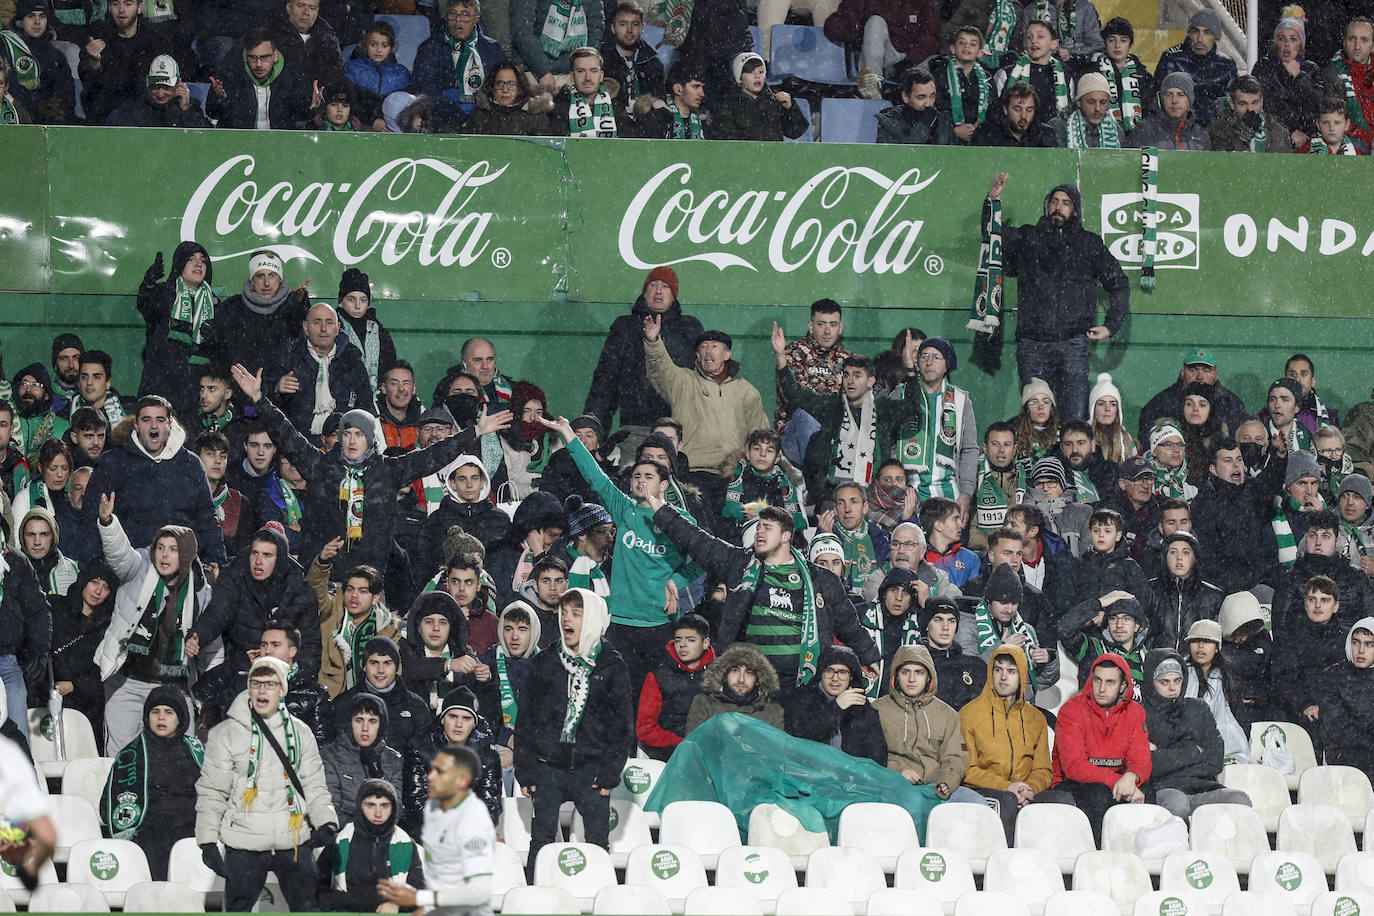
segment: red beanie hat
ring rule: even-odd
[[[678,298],[679,281],[676,273],[672,268],[665,266],[659,266],[651,270],[648,274],[641,289],[642,294],[646,289],[649,283],[656,280],[665,283],[671,290],[674,300]]]

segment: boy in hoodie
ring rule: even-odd
[[[486,718],[479,714],[480,705],[472,690],[461,686],[451,691],[430,725],[415,736],[405,748],[405,772],[403,825],[412,831],[421,829],[427,790],[427,774],[436,756],[447,747],[464,747],[476,754],[481,763],[481,771],[470,786],[486,808],[493,825],[500,825],[503,809],[503,788],[501,763],[492,744],[493,728]]]
[[[773,699],[780,686],[777,672],[757,646],[744,642],[734,642],[706,668],[698,695],[693,699],[688,712],[685,731],[688,735],[712,716],[726,712],[739,713],[757,719],[781,730],[784,724],[784,709]]]
[[[698,614],[690,613],[676,621],[673,640],[664,649],[665,655],[647,675],[639,696],[636,723],[636,736],[652,758],[666,761],[685,735],[688,711],[700,691],[706,669],[716,657],[711,643],[709,623]]]
[[[1328,670],[1321,706],[1320,730],[1327,764],[1353,766],[1368,775],[1374,772],[1374,753],[1369,744],[1369,736],[1374,726],[1374,617],[1363,617],[1351,627],[1345,638],[1345,662]]]
[[[1140,803],[1152,801],[1154,791],[1149,786],[1152,770],[1150,745],[1145,726],[1145,709],[1132,698],[1132,674],[1124,658],[1108,653],[1099,655],[1087,671],[1086,683],[1080,692],[1066,702],[1059,712],[1053,755],[1053,788],[1072,796],[1073,802],[1088,816],[1097,845],[1101,845],[1102,820],[1108,807],[1120,803]]]
[[[1315,576],[1306,583],[1304,602],[1306,615],[1289,627],[1275,647],[1271,665],[1271,675],[1277,702],[1282,707],[1285,720],[1302,724],[1312,736],[1315,749],[1320,756],[1321,750],[1323,700],[1329,696],[1328,671],[1341,663],[1348,629],[1341,619],[1342,594],[1338,585],[1326,576]]]
[[[818,663],[818,676],[815,683],[798,688],[783,700],[785,729],[791,735],[835,746],[851,756],[870,759],[885,767],[888,761],[887,745],[877,711],[868,703],[864,674],[857,655],[849,647],[832,645],[822,650]]]
[[[1252,722],[1275,720],[1281,715],[1276,706],[1271,679],[1271,665],[1274,653],[1274,642],[1267,628],[1264,614],[1257,598],[1249,591],[1229,595],[1222,601],[1219,618],[1223,639],[1220,651],[1232,669],[1235,692],[1241,703],[1232,710],[1247,736]]]
[[[342,714],[349,709],[354,698],[360,695],[375,696],[383,702],[388,711],[388,730],[397,746],[403,747],[431,718],[430,709],[422,698],[410,690],[400,678],[400,651],[395,640],[385,636],[372,636],[363,647],[363,677],[354,687],[340,695],[336,704],[341,713],[338,724],[342,732],[349,727]]]
[[[403,776],[402,756],[399,750],[389,745],[386,739],[388,716],[386,704],[376,696],[357,694],[341,706],[342,715],[337,739],[320,749],[326,783],[333,806],[341,822],[351,821],[354,817],[357,792],[365,781],[375,778],[384,779],[395,785],[401,785]]]
[[[869,686],[869,694],[873,699],[886,692],[890,685],[895,655],[900,646],[918,644],[922,635],[919,614],[923,595],[917,573],[911,570],[898,567],[888,572],[878,590],[877,600],[862,611],[861,618],[865,628],[881,653],[877,680],[887,683],[874,683]]]
[[[979,696],[983,689],[987,674],[985,661],[980,655],[964,651],[958,640],[960,630],[974,625],[971,615],[962,613],[953,599],[933,595],[917,613],[922,634],[920,642],[929,652],[935,665],[934,674],[937,695],[954,709],[959,710]]]
[[[467,617],[455,600],[445,592],[437,590],[420,595],[407,617],[406,634],[400,641],[401,667],[406,685],[425,700],[432,711],[438,712],[445,696],[458,684],[473,685],[473,673],[477,666],[477,656],[467,645]]]
[[[564,801],[572,801],[584,820],[587,842],[607,848],[609,840],[609,796],[619,781],[626,760],[634,751],[634,713],[629,671],[616,647],[603,640],[611,620],[605,600],[585,589],[569,589],[560,602],[560,639],[557,648],[538,654],[531,663],[515,745],[516,778],[525,796],[535,799],[527,871],[531,880],[539,849],[553,841],[559,822],[559,809]]]
[[[913,785],[933,785],[939,799],[983,805],[986,801],[976,792],[961,786],[969,761],[957,712],[937,696],[938,680],[930,654],[923,645],[899,647],[894,661],[890,692],[874,703],[887,747],[887,768],[898,772]]]
[[[197,797],[195,784],[200,775],[205,750],[188,728],[190,721],[183,696],[174,688],[163,686],[152,690],[143,703],[143,728],[136,737],[115,756],[101,801],[101,812],[113,838],[135,841],[144,851],[154,881],[166,881],[170,851],[177,840],[194,835]]]
[[[1003,645],[994,649],[987,666],[986,681],[981,694],[958,712],[969,762],[962,781],[988,800],[1001,817],[1009,844],[1013,842],[1016,816],[1019,810],[1049,788],[1052,780],[1050,744],[1048,726],[1043,713],[1030,703],[1028,668],[1025,652],[1019,647]]]
[[[494,589],[476,553],[457,553],[450,558],[443,568],[436,589],[446,593],[456,601],[466,621],[466,643],[473,652],[479,655],[486,652],[498,639],[498,619],[493,611],[494,603],[491,593]]]
[[[521,501],[514,514],[511,525],[502,540],[490,545],[482,565],[495,583],[497,606],[502,606],[517,598],[537,559],[545,555],[567,530],[567,518],[562,504],[552,495],[536,491]]]
[[[1123,660],[1128,667],[1137,692],[1143,681],[1143,665],[1147,649],[1148,625],[1146,613],[1140,602],[1123,590],[1118,589],[1107,593],[1100,598],[1086,600],[1070,608],[1061,620],[1059,630],[1060,639],[1068,653],[1078,664],[1080,690],[1089,682],[1088,673],[1083,666],[1085,659],[1109,653]]]
[[[321,903],[326,910],[344,912],[381,912],[380,908],[385,902],[375,889],[379,881],[402,881],[414,888],[424,888],[423,854],[409,834],[398,825],[401,807],[396,787],[386,779],[368,778],[357,789],[352,818],[339,832],[332,847],[321,859],[329,863],[332,874],[330,889],[323,894]]]
[[[501,614],[498,643],[481,656],[481,661],[475,672],[475,692],[481,707],[494,715],[500,710],[500,720],[494,740],[503,774],[507,779],[508,792],[513,773],[513,741],[526,680],[532,659],[541,649],[542,626],[537,614],[524,602],[516,601],[507,606]],[[559,636],[556,627],[553,636]]]
[[[1145,665],[1144,709],[1152,766],[1151,784],[1155,787],[1158,803],[1186,822],[1197,808],[1205,804],[1251,804],[1245,792],[1226,788],[1216,779],[1224,764],[1223,740],[1206,701],[1184,695],[1184,661],[1177,651],[1170,647],[1149,651]],[[1370,635],[1370,660],[1374,663],[1374,635]]]

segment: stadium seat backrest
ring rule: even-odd
[[[631,851],[627,864],[625,878],[627,884],[652,887],[659,891],[675,909],[680,910],[684,900],[692,890],[708,885],[706,873],[700,859],[694,851],[682,846],[656,845],[643,845]]]
[[[67,708],[62,709],[62,729],[65,740],[64,758],[59,761],[54,743],[55,737],[53,719],[45,706],[29,710],[29,738],[31,755],[45,776],[60,777],[64,772],[68,762],[75,759],[100,756],[93,729],[89,719],[78,710]]]
[[[624,868],[631,852],[635,847],[652,843],[651,832],[643,809],[626,799],[612,799],[610,806],[609,850],[615,868]],[[584,824],[580,813],[574,813],[569,838],[572,842],[585,842]]]
[[[23,906],[29,903],[31,896],[30,890],[25,888],[14,867],[0,859],[0,889],[8,892],[17,905]],[[47,884],[57,884],[59,880],[54,864],[50,859],[39,868],[39,881],[40,887]]]
[[[102,820],[101,802],[113,759],[109,757],[85,757],[70,760],[62,774],[61,783],[61,795],[78,796],[87,799]]]
[[[67,884],[42,885],[35,890],[28,904],[28,912],[33,913],[89,913],[110,912],[110,906],[102,893],[89,885]]]
[[[1099,891],[1071,890],[1054,894],[1045,903],[1044,916],[1099,916],[1110,913],[1117,909],[1117,905],[1111,897]]]
[[[222,894],[224,887],[224,879],[216,874],[204,864],[201,851],[193,836],[179,839],[173,846],[169,857],[168,876],[169,880],[192,887],[204,895],[213,895]]]
[[[1310,916],[1362,916],[1362,914],[1374,913],[1374,894],[1358,891],[1337,891],[1325,891],[1312,902]]]
[[[143,849],[130,840],[90,839],[77,842],[71,848],[67,873],[67,882],[94,886],[104,894],[111,907],[122,907],[127,889],[137,883],[152,880]]]
[[[494,900],[493,905],[499,908],[505,895],[510,889],[526,885],[525,862],[527,851],[523,855],[505,842],[496,842],[494,850],[493,895]]]
[[[967,894],[958,900],[954,909],[954,916],[1031,916],[1031,909],[1024,901],[1007,893],[983,891]]]
[[[592,909],[593,916],[671,916],[672,910],[663,895],[656,888],[633,885],[625,885],[604,888],[597,893]]]
[[[812,142],[814,139],[810,105],[806,99],[794,97],[793,102],[806,120],[807,126],[805,133],[795,138],[787,137],[783,138],[788,142]]]
[[[855,912],[852,908],[852,903],[840,891],[829,888],[808,888],[792,888],[782,893],[777,900],[775,910],[776,916],[842,916]],[[864,912],[861,906],[857,913]]]
[[[747,836],[747,844],[753,846],[768,846],[780,849],[788,854],[796,867],[805,867],[808,857],[815,849],[831,846],[828,831],[809,831],[797,818],[779,806],[769,803],[765,803],[754,806],[750,813]]]
[[[1364,832],[1366,818],[1374,807],[1374,792],[1369,777],[1357,768],[1346,766],[1329,765],[1312,767],[1299,776],[1298,797],[1299,804],[1319,804],[1333,806],[1341,810],[1350,820],[1352,828],[1357,832]]]
[[[1187,825],[1161,806],[1153,804],[1112,805],[1105,813],[1102,830],[1102,850],[1140,854],[1136,841],[1142,831],[1173,825],[1166,833],[1172,839],[1176,830],[1178,839],[1177,848],[1186,848],[1188,841]],[[1151,874],[1159,874],[1164,855],[1149,858],[1142,855],[1142,859]]]
[[[521,796],[503,798],[503,822],[505,842],[517,851],[523,854],[529,851],[533,808],[533,799]]]
[[[821,99],[820,143],[856,143],[867,144],[876,143],[878,133],[876,114],[891,106],[886,100],[827,98]]]
[[[867,849],[877,860],[887,874],[893,873],[899,856],[906,850],[920,848],[918,833],[910,814],[899,805],[877,802],[861,802],[848,805],[841,813],[837,833],[838,846]]]
[[[1244,891],[1230,895],[1223,906],[1221,916],[1278,916],[1297,916],[1298,910],[1290,901],[1283,897],[1266,892],[1254,891]],[[1306,914],[1310,911],[1304,907],[1302,912]]]
[[[1209,916],[1210,912],[1208,904],[1193,892],[1187,890],[1161,891],[1144,893],[1135,900],[1132,916]]]
[[[1035,910],[1042,909],[1046,900],[1053,895],[1065,890],[1064,881],[1054,857],[1042,850],[1015,848],[996,851],[989,857],[983,883],[984,890],[1005,892],[1022,899]]]
[[[612,791],[612,799],[625,799],[642,809],[645,802],[660,778],[665,766],[664,762],[648,758],[629,758],[623,768],[620,781]],[[650,826],[657,826],[657,821],[651,821]]]
[[[944,916],[944,909],[940,902],[914,889],[902,888],[883,888],[875,892],[870,896],[863,916]]]
[[[810,888],[829,888],[837,891],[851,903],[857,912],[861,912],[872,893],[887,886],[884,872],[874,856],[867,849],[837,846],[820,848],[812,852],[806,867],[805,887]]]
[[[1055,861],[1062,874],[1072,874],[1074,862],[1081,853],[1096,849],[1091,825],[1082,810],[1073,805],[1046,803],[1023,806],[1017,814],[1014,836],[1016,848],[1036,849],[1048,853]]]
[[[779,81],[789,76],[810,82],[831,85],[855,85],[855,76],[849,73],[844,46],[832,42],[824,34],[823,28],[818,26],[776,25],[771,28],[771,60],[768,67],[770,82]]]
[[[895,887],[917,889],[944,903],[951,904],[962,896],[975,890],[974,876],[971,868],[961,852],[946,848],[929,847],[922,849],[908,850],[899,857],[894,878]]]
[[[60,864],[67,862],[71,847],[80,840],[98,839],[102,836],[101,825],[95,810],[85,798],[64,795],[50,796],[50,797],[52,820],[57,832],[57,845],[54,851],[54,861]]]
[[[763,916],[763,908],[759,901],[732,888],[712,887],[695,888],[687,897],[684,904],[684,916]]]
[[[1298,790],[1300,777],[1305,770],[1317,764],[1311,737],[1303,727],[1295,723],[1272,721],[1260,721],[1252,723],[1250,733],[1250,759],[1256,764],[1264,764],[1266,749],[1277,746],[1292,756],[1293,772],[1281,774],[1289,791]]]
[[[1251,807],[1235,804],[1211,804],[1201,806],[1193,811],[1190,826],[1190,848],[1196,852],[1211,852],[1228,858],[1239,874],[1246,874],[1251,860],[1257,855],[1270,849],[1267,833],[1260,815]]]
[[[981,805],[963,804],[940,804],[931,811],[926,824],[927,846],[957,850],[963,855],[975,874],[982,874],[988,857],[993,852],[1007,847],[1005,833],[1000,818],[991,809]]]
[[[715,859],[722,850],[741,844],[740,832],[733,813],[721,803],[708,801],[679,801],[671,803],[662,810],[659,837],[659,843],[685,845],[698,853],[708,871],[715,868]]]
[[[1173,853],[1166,857],[1161,870],[1160,887],[1163,891],[1178,890],[1189,891],[1196,894],[1215,911],[1219,911],[1228,896],[1241,890],[1235,866],[1228,857],[1220,853],[1190,850]]]
[[[13,896],[6,890],[0,888],[0,912],[16,912],[17,906]]]
[[[584,843],[552,843],[541,848],[536,858],[534,873],[534,885],[562,888],[580,901],[585,900],[589,906],[598,891],[605,887],[617,884],[615,870],[608,852],[598,846]]]
[[[1310,853],[1319,861],[1327,874],[1334,874],[1341,856],[1357,851],[1354,834],[1347,816],[1339,809],[1331,806],[1298,804],[1287,808],[1281,813],[1275,847],[1281,851],[1298,851]]]
[[[413,73],[415,56],[419,46],[430,36],[431,30],[428,18],[422,15],[403,15],[379,14],[374,19],[390,23],[396,33],[397,43],[395,51],[397,61]]]
[[[1361,853],[1348,853],[1339,860],[1335,874],[1335,889],[1374,893],[1374,853],[1363,852]]]
[[[188,885],[164,881],[146,881],[131,886],[126,893],[123,911],[142,913],[196,913],[205,911],[203,896],[196,890]]]
[[[502,906],[503,916],[560,916],[578,916],[581,911],[575,898],[565,889],[556,887],[532,886],[523,886],[510,889],[505,896]]]
[[[1272,768],[1261,765],[1234,764],[1223,767],[1221,781],[1227,788],[1238,789],[1247,793],[1253,808],[1259,815],[1266,831],[1276,833],[1280,812],[1291,804],[1289,789],[1282,774]]]
[[[1071,887],[1076,890],[1098,890],[1112,897],[1119,906],[1131,905],[1138,896],[1151,890],[1153,886],[1148,872],[1142,860],[1132,853],[1099,851],[1082,853],[1075,865]]]
[[[783,891],[798,887],[796,873],[788,855],[775,848],[759,846],[734,846],[720,853],[714,882],[716,887],[741,889],[747,891],[755,898],[770,905]]]
[[[1316,858],[1309,853],[1293,851],[1271,851],[1256,856],[1251,865],[1248,883],[1248,891],[1259,891],[1284,898],[1298,908],[1306,908],[1317,895],[1327,890],[1325,872]]]

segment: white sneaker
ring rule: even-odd
[[[882,98],[879,78],[872,68],[864,67],[859,72],[857,76],[857,86],[859,94],[863,99],[876,100]]]

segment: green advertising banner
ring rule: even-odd
[[[216,261],[216,284],[234,292],[249,251],[268,246],[283,254],[294,282],[310,277],[315,292],[327,298],[342,270],[355,265],[370,274],[379,298],[416,300],[624,302],[649,267],[671,263],[680,275],[685,302],[729,305],[805,304],[821,296],[872,307],[965,308],[970,297],[978,245],[978,209],[994,172],[1010,172],[1004,216],[1011,223],[1034,222],[1046,191],[1064,181],[1080,184],[1086,226],[1101,235],[1135,281],[1139,276],[1143,230],[1139,154],[1131,151],[1036,151],[934,147],[520,139],[65,128],[7,129],[7,168],[0,182],[0,288],[76,294],[130,294],[153,256],[188,238],[204,244]],[[1137,313],[1362,316],[1365,305],[1352,291],[1373,279],[1374,219],[1364,202],[1374,196],[1374,171],[1360,158],[1166,152],[1159,168],[1157,291],[1131,296]]]

